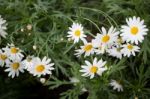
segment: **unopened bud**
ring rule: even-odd
[[[138,97],[136,95],[134,99],[138,99]]]
[[[24,30],[25,29],[21,28],[21,32],[24,32]]]
[[[61,38],[61,42],[62,41],[65,39]]]
[[[33,49],[36,50],[37,48],[37,46],[35,45],[33,45]]]
[[[47,82],[46,81],[46,79],[44,78],[40,78],[40,82],[43,83]]]
[[[30,34],[32,33],[28,33],[28,36],[32,35]]]
[[[26,26],[27,30],[31,30],[32,29],[32,25],[30,24],[29,24]]]
[[[73,39],[69,38],[68,37],[68,41],[71,41]]]

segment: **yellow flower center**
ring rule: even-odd
[[[17,70],[19,68],[20,64],[17,62],[16,62],[12,64],[12,68],[15,70]]]
[[[109,41],[110,40],[110,36],[108,35],[106,35],[102,37],[102,41],[105,43]]]
[[[98,67],[94,66],[92,66],[90,70],[90,72],[95,73],[98,71]]]
[[[134,49],[132,48],[134,47],[130,44],[126,47],[130,50]]]
[[[19,50],[17,48],[13,47],[11,49],[11,53],[16,54]]]
[[[44,65],[38,65],[36,68],[37,73],[38,72],[40,72],[44,71],[45,68]]]
[[[7,56],[3,54],[0,54],[0,59],[2,60],[6,60],[7,58]]]
[[[84,51],[90,51],[91,50],[93,46],[90,44],[89,44],[84,47]]]
[[[139,30],[138,31],[138,27],[135,27],[135,26],[131,28],[131,34],[136,35],[137,34]]]
[[[75,32],[75,36],[79,37],[81,35],[81,31],[80,30],[76,30]]]

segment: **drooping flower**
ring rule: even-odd
[[[120,83],[115,80],[111,80],[110,84],[109,82],[110,86],[114,87],[113,88],[113,90],[117,90],[119,92],[123,91],[123,87]]]
[[[6,21],[7,20],[3,20],[3,19],[0,14],[0,36],[3,36],[1,37],[6,38],[7,33],[6,32],[7,27],[5,26],[7,26]]]
[[[122,54],[121,49],[120,47],[116,47],[112,46],[111,48],[107,50],[107,53],[111,56],[121,59],[122,58]]]
[[[72,78],[69,78],[71,83],[79,83],[81,81],[79,79],[75,77],[70,77]]]
[[[33,62],[35,58],[34,56],[27,56],[25,60],[23,61],[25,68],[25,69],[29,71],[32,66],[33,66]]]

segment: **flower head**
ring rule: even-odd
[[[133,16],[135,17],[126,19],[127,25],[125,25],[121,26],[122,29],[121,30],[122,34],[121,35],[124,41],[129,42],[133,44],[134,42],[137,46],[138,42],[142,42],[144,39],[144,35],[147,35],[148,29],[147,29],[145,24],[144,26],[144,20],[140,20],[140,18],[138,17]]]
[[[107,53],[111,56],[121,59],[122,58],[122,54],[121,49],[120,47],[116,47],[112,46],[111,48],[107,50]]]
[[[139,48],[140,49],[138,46],[131,44],[127,43],[129,44],[126,44],[122,45],[123,49],[122,47],[121,52],[123,55],[128,57],[132,55],[135,56],[135,52],[139,52]]]
[[[118,92],[123,91],[123,88],[121,84],[115,80],[111,80],[110,84],[109,82],[110,86],[114,87],[113,88],[113,90],[117,90]]]
[[[68,36],[70,38],[75,41],[73,42],[76,43],[80,41],[78,40],[80,40],[84,41],[86,36],[84,33],[82,25],[78,23],[73,23],[73,24],[69,29],[67,38]]]
[[[0,36],[3,36],[1,37],[6,38],[7,33],[5,32],[7,28],[6,25],[7,27],[6,20],[3,20],[3,19],[0,14]]]
[[[89,43],[86,41],[84,41],[84,45],[79,48],[81,49],[74,50],[77,52],[75,54],[78,58],[81,54],[85,53],[84,57],[85,55],[85,57],[90,55],[94,54],[94,48],[92,43],[90,41]]]
[[[107,70],[107,69],[108,68],[104,67],[106,63],[106,62],[101,59],[102,60],[97,61],[97,57],[96,59],[95,57],[93,63],[91,63],[88,61],[87,60],[85,61],[86,65],[82,65],[81,68],[82,66],[82,70],[79,71],[84,73],[81,75],[86,77],[90,76],[90,79],[94,78],[94,77],[97,73],[100,77],[101,76],[103,72]]]
[[[13,59],[18,59],[16,60],[21,59],[25,56],[22,54],[22,50],[17,47],[13,44],[7,44],[9,45],[2,49],[7,53],[7,55],[10,57],[8,58],[15,60]]]
[[[102,34],[97,34],[97,36],[95,38],[95,47],[97,44],[97,47],[102,46],[100,45],[109,46],[111,44],[112,44],[117,40],[119,32],[115,30],[117,29],[115,28],[112,26],[111,25],[111,29],[110,27],[108,31],[106,31],[106,30],[103,26],[102,29]]]
[[[23,61],[25,68],[25,69],[29,71],[32,66],[33,66],[33,62],[35,58],[34,56],[27,56],[25,60]]]
[[[24,70],[24,65],[21,58],[20,59],[16,59],[12,60],[6,62],[6,67],[8,67],[5,71],[5,72],[9,72],[8,76],[11,76],[13,79],[15,76],[19,76],[19,72],[22,72],[23,74]]]
[[[81,81],[79,79],[75,77],[70,77],[72,78],[69,78],[71,83],[79,83]]]
[[[51,61],[51,59],[49,59],[46,57],[45,56],[42,60],[38,57],[37,57],[35,58],[34,58],[33,62],[32,60],[33,63],[31,67],[30,69],[29,67],[29,72],[35,76],[36,76],[40,77],[41,75],[52,74],[52,70],[54,70],[53,66],[54,64],[55,63],[50,63]]]
[[[2,66],[3,67],[5,63],[9,61],[8,54],[2,50],[0,50],[0,66]]]

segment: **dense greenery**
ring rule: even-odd
[[[118,27],[125,23],[125,18],[132,16],[138,16],[144,20],[148,28],[150,27],[150,5],[150,0],[0,0],[0,15],[7,21],[8,25],[8,30],[7,28],[8,35],[5,39],[0,37],[0,47],[4,47],[8,43],[13,43],[24,51],[25,55],[29,54],[39,56],[41,57],[46,56],[50,57],[55,64],[55,69],[51,76],[46,76],[47,81],[42,85],[38,83],[40,78],[34,77],[26,72],[27,73],[22,74],[17,78],[12,79],[7,77],[7,73],[3,72],[4,68],[0,68],[0,99],[22,99],[33,98],[38,97],[38,94],[42,93],[45,99],[78,99],[82,94],[86,93],[88,99],[150,99],[150,85],[149,87],[150,79],[150,66],[149,68],[150,63],[148,59],[150,58],[150,33],[145,37],[144,42],[140,45],[141,51],[135,57],[125,58],[120,60],[115,58],[104,56],[99,56],[108,61],[108,65],[112,65],[113,69],[106,75],[91,80],[87,78],[81,76],[81,73],[79,71],[81,66],[84,62],[85,58],[82,56],[80,60],[74,56],[74,51],[79,45],[72,42],[68,41],[67,35],[68,27],[70,27],[74,21],[83,24],[83,25],[88,36],[87,40],[91,40],[92,36],[99,32],[99,28],[102,26],[109,27],[112,25]],[[124,90],[123,92],[119,92],[112,90],[113,89],[107,85],[111,79],[116,79],[121,80]],[[75,77],[81,81],[75,85],[71,83],[69,79],[71,77]],[[26,25],[31,24],[34,28],[31,30],[27,30]],[[80,90],[85,87],[89,91],[83,92]],[[44,96],[44,92],[36,91],[41,89],[46,91]],[[38,47],[35,51],[33,48],[34,45]],[[30,92],[33,86],[34,90]],[[50,88],[49,94],[47,89]],[[85,59],[91,58],[90,56]],[[22,28],[25,31],[21,31]],[[53,97],[53,92],[55,94]]]

